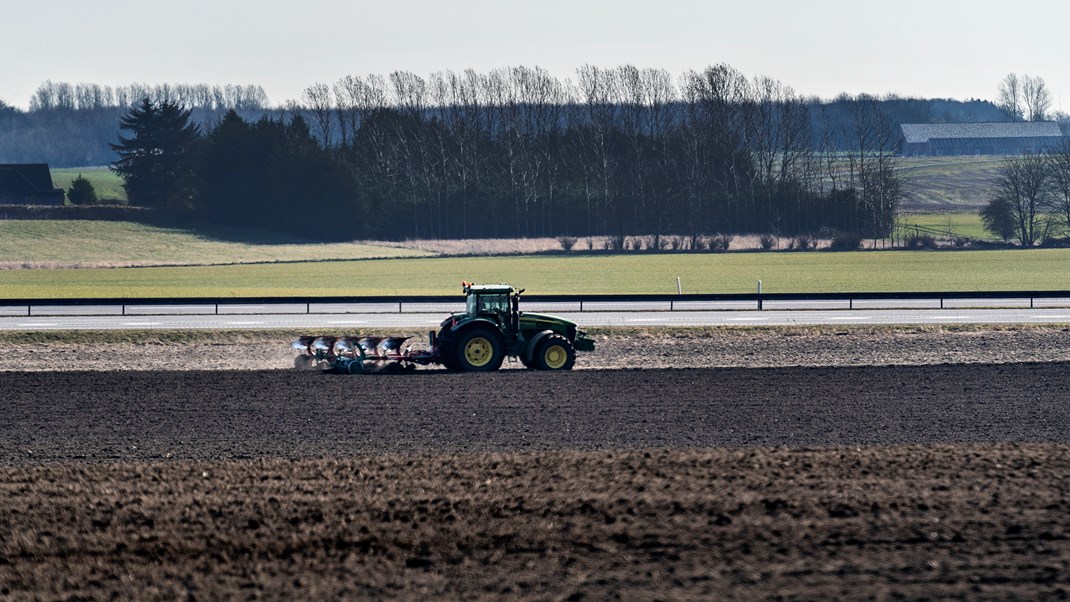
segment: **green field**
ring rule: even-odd
[[[900,215],[900,223],[908,232],[910,226],[916,225],[944,232],[950,229],[956,237],[963,237],[975,240],[983,240],[994,241],[999,239],[991,233],[986,231],[980,216],[978,212],[959,213],[912,213]]]
[[[0,267],[42,266],[87,267],[108,267],[117,265],[204,264],[238,263],[422,256],[428,253],[416,250],[351,243],[297,244],[294,240],[260,231],[219,228],[201,233],[177,229],[160,228],[131,222],[76,220],[0,220]],[[256,242],[234,242],[237,240],[252,240]]]
[[[122,178],[112,172],[108,167],[97,166],[95,167],[67,168],[52,168],[51,172],[54,186],[69,191],[72,182],[80,175],[89,181],[95,189],[98,199],[104,203],[125,203],[127,199]]]
[[[763,253],[539,256],[530,257],[462,257],[196,267],[88,269],[10,270],[0,272],[0,296],[10,298],[71,297],[282,296],[433,294],[459,294],[461,279],[483,282],[508,282],[534,293],[674,293],[679,276],[685,293],[734,293],[754,291],[760,278],[766,292],[1020,290],[1070,290],[1070,249],[1034,249],[1030,250],[941,252]]]

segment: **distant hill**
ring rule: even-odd
[[[991,199],[993,182],[1004,158],[993,156],[963,156],[959,157],[919,157],[902,159],[900,165],[901,172],[907,179],[907,197],[902,209],[909,211],[935,211],[939,212],[960,211],[977,211]]]

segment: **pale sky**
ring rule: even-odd
[[[344,76],[407,70],[423,76],[436,71],[472,69],[483,72],[502,66],[542,66],[559,78],[572,78],[579,65],[660,67],[675,75],[724,61],[748,75],[770,75],[802,94],[829,98],[841,92],[960,98],[993,98],[999,81],[1008,72],[1043,76],[1053,94],[1053,109],[1070,112],[1070,2],[1054,0],[1011,2],[988,0],[650,0],[643,2],[596,0],[419,0],[404,1],[255,0],[41,0],[34,2],[3,0],[0,29],[0,100],[25,108],[33,91],[44,80],[120,85],[135,83],[260,84],[275,105],[297,98],[310,83],[332,83]]]

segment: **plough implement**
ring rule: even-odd
[[[573,368],[576,351],[594,351],[595,343],[574,322],[555,316],[519,311],[520,295],[525,292],[504,284],[485,285],[463,282],[462,287],[467,299],[465,313],[452,314],[441,323],[439,330],[429,332],[429,349],[401,348],[410,337],[388,336],[303,336],[293,342],[292,347],[299,352],[294,365],[301,369],[321,369],[353,374],[376,369],[395,371],[413,370],[418,365],[442,365],[452,370],[471,371],[496,371],[506,358],[521,362],[526,368],[546,370],[567,370]]]
[[[295,366],[299,369],[329,369],[336,372],[353,374],[360,373],[371,367],[381,367],[390,371],[413,370],[416,364],[430,364],[432,359],[432,354],[425,350],[414,351],[410,349],[401,352],[401,345],[411,337],[392,337],[374,336],[352,337],[318,336],[303,336],[293,342],[292,347],[301,352],[295,359]]]

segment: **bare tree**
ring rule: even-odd
[[[1054,206],[1058,210],[1066,232],[1070,234],[1070,139],[1059,149],[1048,154],[1049,167],[1051,172],[1051,182]]]
[[[305,89],[302,96],[303,101],[310,111],[320,132],[323,148],[329,148],[332,140],[333,104],[331,89],[327,84],[317,83]]]
[[[1051,94],[1043,78],[1039,76],[1027,76],[1022,76],[1022,97],[1025,110],[1025,118],[1030,121],[1045,121],[1051,105]]]
[[[1023,107],[1022,94],[1022,85],[1016,73],[1008,73],[1000,83],[998,87],[996,105],[1011,121],[1020,121],[1024,119],[1025,112]]]
[[[899,142],[893,119],[881,106],[876,97],[861,94],[847,106],[851,117],[848,134],[853,144],[848,157],[849,177],[867,211],[869,223],[865,229],[872,238],[885,238],[893,232],[898,215],[898,206],[904,195],[905,183],[898,168]]]
[[[1048,157],[1041,155],[1025,155],[1007,159],[1001,168],[995,181],[996,200],[1005,203],[1015,229],[1015,235],[1022,247],[1030,247],[1043,238],[1045,231],[1045,213],[1052,208],[1052,174]]]
[[[591,65],[585,65],[577,70],[578,93],[584,109],[588,135],[582,137],[587,143],[580,155],[588,181],[585,185],[589,207],[592,199],[596,199],[594,214],[600,218],[599,230],[615,230],[617,239],[622,241],[626,233],[622,231],[622,225],[615,210],[620,208],[620,204],[616,203],[613,173],[616,169],[617,158],[611,147],[613,136],[616,130],[616,118],[619,96],[618,78],[613,70],[602,69]],[[614,216],[612,229],[609,222],[610,216]]]

